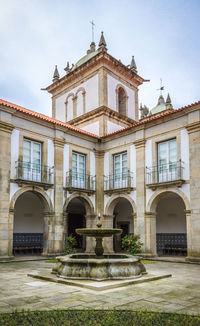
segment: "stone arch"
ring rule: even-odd
[[[166,253],[174,255],[179,254],[177,251],[170,249],[165,249],[172,243],[177,243],[177,241],[182,241],[181,243],[187,246],[187,239],[184,234],[188,234],[189,230],[188,226],[189,224],[190,208],[190,204],[188,199],[186,195],[179,189],[171,188],[166,189],[157,189],[148,201],[146,213],[146,227],[147,231],[146,236],[147,249],[154,254],[166,254]],[[183,212],[179,216],[178,222],[172,224],[173,212],[170,220],[163,219],[165,213],[168,214],[168,207],[170,211],[172,207],[176,207],[174,206],[166,205],[166,199],[170,194],[176,196],[180,199],[179,204],[179,212]],[[158,205],[164,205],[165,209],[161,211],[161,206]],[[180,216],[184,217],[183,218],[180,225]],[[172,197],[172,201],[177,197]],[[175,209],[175,217],[177,213]],[[174,211],[174,209],[171,210]]]
[[[117,195],[113,195],[108,202],[105,208],[105,215],[113,215],[114,208],[121,197],[122,198],[127,199],[130,203],[132,207],[134,213],[136,213],[136,205],[133,199],[129,196],[125,194],[121,194]]]
[[[51,218],[54,214],[53,206],[51,200],[44,190],[38,187],[25,186],[15,192],[10,202],[10,219],[12,222],[11,231],[12,229],[12,236],[10,245],[11,249],[11,252],[17,248],[13,246],[16,240],[18,244],[24,242],[28,244],[32,251],[36,249],[32,247],[33,237],[35,242],[40,243],[41,246],[40,249],[43,250],[43,254],[47,254],[51,248],[49,237],[49,226],[52,222]],[[34,217],[34,227],[30,227],[32,223],[24,221],[19,213],[18,209],[24,212],[24,207],[25,203],[27,203],[27,197],[30,201],[30,195],[34,201],[34,204],[36,199],[36,204],[34,209],[30,206],[28,213],[35,214],[36,220]],[[27,210],[28,205],[25,210]]]
[[[83,204],[85,208],[87,216],[88,215],[94,214],[94,207],[92,202],[88,197],[87,195],[78,193],[74,193],[66,199],[64,204],[63,211],[65,213],[66,213],[68,205],[73,199],[78,198]]]
[[[65,101],[65,114],[66,122],[73,119],[74,115],[74,101],[75,97],[74,92],[73,94],[72,92],[68,94]],[[73,109],[71,115],[68,113],[68,102],[70,97],[72,97],[73,108],[71,109]]]
[[[10,211],[13,211],[17,200],[22,194],[29,191],[35,193],[40,199],[44,209],[46,213],[53,213],[53,206],[51,200],[44,190],[40,189],[42,188],[36,187],[26,186],[16,191],[13,196],[10,202]]]
[[[159,199],[166,194],[166,193],[171,192],[181,197],[185,205],[185,207],[186,211],[190,211],[190,203],[187,197],[181,190],[172,188],[168,188],[167,190],[165,189],[157,189],[149,200],[147,206],[147,212],[154,213],[156,213],[156,209]]]
[[[128,97],[127,92],[123,85],[122,84],[118,84],[116,87],[115,92],[116,90],[116,108],[119,114],[126,116],[127,116],[128,110]]]
[[[80,87],[76,92],[75,96],[76,98],[76,115],[77,117],[80,116],[85,113],[85,96],[86,92],[84,88],[82,87]],[[81,92],[82,92],[82,96],[78,94]]]

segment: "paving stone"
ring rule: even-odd
[[[100,294],[90,290],[48,282],[39,283],[36,287],[29,284],[37,284],[33,278],[27,276],[27,274],[33,271],[46,271],[51,266],[43,261],[31,262],[0,264],[0,271],[1,275],[0,286],[0,312],[4,312],[13,311],[16,307],[18,310],[27,309],[31,310],[72,309],[85,309],[89,308],[98,309],[130,309],[134,310],[141,309],[150,309],[154,311],[160,311],[196,314],[200,313],[200,265],[190,265],[182,264],[174,263],[159,262],[155,264],[150,264],[146,266],[150,274],[171,273],[173,277],[152,282],[128,286],[115,290],[110,290],[104,291]]]

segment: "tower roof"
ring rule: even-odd
[[[57,79],[58,81],[60,77],[57,67],[57,65],[55,65],[55,68],[53,76],[53,82],[57,81]]]
[[[101,35],[99,43],[99,47],[106,47],[107,45],[103,34],[103,30],[101,33]]]
[[[135,61],[134,56],[132,56],[132,59],[130,67],[131,70],[137,73],[137,67]]]

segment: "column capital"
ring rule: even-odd
[[[95,153],[95,157],[103,157],[105,153],[105,151],[103,150],[96,150]]]
[[[192,123],[187,126],[186,127],[187,130],[190,135],[190,133],[199,132],[200,130],[200,121]]]
[[[145,212],[145,217],[148,218],[155,218],[156,217],[156,213],[152,212]]]
[[[15,127],[11,124],[3,121],[0,121],[0,131],[5,131],[3,132],[11,133],[14,128]]]
[[[142,138],[143,139],[139,139],[132,143],[135,145],[136,149],[139,148],[144,148],[145,147],[146,139]]]
[[[114,219],[115,215],[109,215],[103,214],[103,218],[106,219]]]
[[[65,142],[66,141],[61,138],[54,138],[54,144],[55,146],[63,148],[65,143]]]

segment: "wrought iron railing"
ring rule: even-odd
[[[146,167],[146,184],[153,184],[167,182],[179,180],[183,180],[183,172],[184,166],[183,168],[183,163],[180,159],[179,161],[166,164],[159,165],[151,167]]]
[[[106,176],[104,176],[104,191],[114,190],[124,188],[128,188],[133,187],[133,173],[128,170],[126,172],[119,174],[113,174]]]
[[[80,173],[75,173],[71,171],[73,170],[69,170],[66,175],[66,188],[74,188],[81,189],[89,191],[95,191],[96,189],[96,176],[88,175],[90,174]]]
[[[26,162],[19,160],[15,162],[16,175],[16,179],[29,181],[38,182],[49,184],[53,184],[53,180],[54,168],[52,167],[50,168],[49,166]]]

